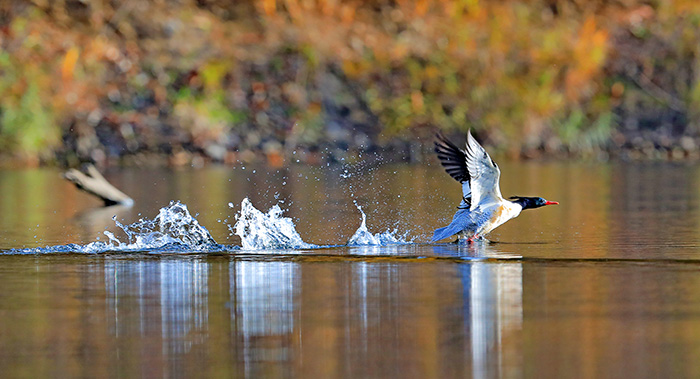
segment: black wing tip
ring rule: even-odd
[[[438,132],[435,136],[437,140],[437,141],[434,142],[436,152],[439,152],[438,149],[446,150],[450,150],[454,149],[459,150],[459,148],[455,145],[448,139],[445,136],[442,132]]]
[[[434,150],[437,154],[438,158],[448,174],[460,183],[470,180],[466,163],[466,154],[453,143],[445,137],[443,133],[440,130],[436,135],[437,141],[434,142]]]

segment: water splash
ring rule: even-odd
[[[248,198],[244,198],[241,204],[241,211],[236,217],[237,220],[233,228],[232,233],[240,237],[243,249],[250,250],[273,249],[300,249],[317,248],[318,246],[304,242],[299,235],[291,218],[282,217],[283,212],[280,207],[276,205],[269,209],[267,213],[264,213],[254,207]]]
[[[347,246],[382,246],[400,244],[407,244],[412,242],[412,240],[406,240],[407,236],[407,232],[402,236],[397,236],[398,232],[396,229],[390,231],[386,231],[382,233],[372,234],[368,229],[366,225],[366,215],[359,205],[355,204],[361,214],[362,218],[361,225],[347,243]]]
[[[206,228],[200,224],[196,218],[190,214],[187,206],[178,201],[160,209],[158,215],[152,219],[143,218],[131,224],[124,225],[114,218],[115,223],[124,233],[125,237],[119,238],[109,231],[103,231],[108,241],[95,241],[84,245],[74,244],[7,250],[3,254],[36,254],[69,253],[96,254],[111,252],[187,253],[191,252],[204,253],[239,250],[240,246],[219,245]],[[264,213],[253,206],[249,199],[245,198],[241,203],[241,211],[236,216],[235,226],[228,226],[231,233],[240,237],[242,248],[246,250],[313,249],[324,247],[304,242],[297,231],[291,218],[283,217],[283,212],[279,205],[274,206]],[[407,241],[406,234],[400,236],[396,230],[375,234],[370,233],[366,224],[366,216],[361,207],[357,206],[362,216],[362,223],[347,244],[349,246],[386,246],[412,243],[413,239]]]
[[[146,219],[141,219],[134,223],[126,226],[120,223],[115,218],[115,223],[123,230],[127,237],[127,242],[122,242],[109,231],[103,232],[118,249],[149,249],[162,247],[171,244],[179,245],[192,250],[205,250],[212,246],[217,244],[207,229],[198,222],[190,213],[186,205],[179,202],[171,202],[169,206],[161,208],[158,215],[152,220]]]
[[[13,249],[7,253],[18,254],[75,253],[96,254],[107,252],[136,252],[157,250],[161,251],[186,252],[209,252],[222,250],[224,246],[217,244],[207,229],[201,225],[189,212],[187,206],[179,202],[172,202],[166,207],[161,208],[158,215],[152,220],[143,218],[134,223],[127,225],[122,224],[114,218],[116,225],[123,230],[127,240],[123,242],[112,233],[108,231],[103,232],[108,238],[108,242],[96,241],[85,245],[71,244],[28,249]]]

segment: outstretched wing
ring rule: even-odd
[[[470,182],[470,173],[467,166],[467,160],[466,151],[461,150],[441,134],[436,134],[437,140],[435,143],[435,151],[441,163],[444,167],[447,173],[462,184],[463,198],[460,208],[470,208],[472,196]]]
[[[499,187],[500,171],[497,165],[479,143],[475,139],[469,130],[467,141],[467,148],[465,152],[466,158],[466,165],[469,172],[473,205],[482,205],[499,202],[503,200]]]

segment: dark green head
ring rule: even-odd
[[[528,209],[532,209],[541,207],[547,205],[557,205],[560,203],[553,201],[547,201],[546,199],[539,197],[529,197],[513,196],[508,199],[513,202],[518,204],[522,206],[523,210]]]

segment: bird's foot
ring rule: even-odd
[[[474,235],[474,236],[463,238],[465,237],[459,238],[453,243],[457,244],[472,244],[484,239],[483,237],[478,235]]]

